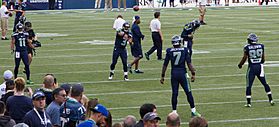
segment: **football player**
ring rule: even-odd
[[[183,41],[182,39],[184,47],[187,47],[188,51],[189,49],[189,54],[191,58],[192,56],[192,51],[193,39],[195,31],[200,27],[200,22],[197,20],[195,20],[191,22],[187,24],[186,23],[181,34],[181,38],[183,38]]]
[[[25,13],[26,4],[22,2],[24,1],[22,0],[18,0],[18,3],[16,3],[15,8],[14,7],[16,14],[14,22],[14,25],[13,32],[17,31],[16,30],[16,26],[20,21],[22,25],[23,24],[25,23],[23,21],[27,19],[24,17]]]
[[[32,23],[30,22],[25,22],[25,33],[26,31],[29,35],[29,39],[31,40],[33,46],[36,47],[40,47],[41,45],[42,44],[37,45],[39,44],[37,43],[41,43],[37,41],[37,37],[33,29],[32,28]],[[31,65],[33,54],[34,56],[35,49],[28,46],[27,51],[28,49],[28,56],[29,66]],[[25,70],[24,72],[26,72]]]
[[[28,84],[33,84],[33,83],[30,79],[30,72],[28,60],[28,53],[27,48],[28,46],[32,48],[34,48],[35,47],[31,44],[31,40],[29,38],[29,34],[23,30],[24,25],[20,23],[16,26],[17,30],[12,36],[11,46],[10,46],[12,51],[15,53],[15,64],[14,73],[14,77],[17,78],[19,66],[20,65],[20,61],[22,60],[25,66],[26,71],[27,83]]]
[[[132,72],[132,67],[135,63],[135,68],[134,72],[137,73],[144,73],[144,72],[138,69],[139,62],[140,58],[141,60],[143,56],[142,50],[141,41],[142,40],[144,39],[144,35],[142,33],[138,24],[140,24],[141,20],[140,22],[140,18],[139,16],[135,16],[134,19],[135,20],[132,26],[131,31],[133,35],[133,44],[131,46],[131,52],[134,57],[134,59],[132,63],[130,64],[128,64],[128,69],[131,74]]]
[[[116,35],[114,47],[112,59],[112,64],[110,66],[110,71],[109,80],[113,79],[115,66],[116,65],[119,55],[122,61],[124,73],[124,80],[126,81],[130,80],[128,78],[127,59],[127,51],[126,49],[127,43],[132,43],[132,35],[130,31],[129,32],[130,24],[127,22],[126,21],[123,25],[123,27],[121,29],[117,30]]]
[[[179,88],[179,84],[181,85],[184,91],[187,96],[187,99],[190,105],[191,109],[191,115],[194,116],[202,116],[196,110],[194,102],[194,99],[190,88],[191,88],[189,83],[186,77],[186,69],[185,62],[191,72],[191,81],[194,82],[195,78],[195,70],[191,62],[191,59],[189,55],[188,50],[186,47],[181,47],[181,37],[176,35],[172,37],[172,43],[173,47],[166,50],[166,55],[162,69],[161,78],[160,82],[162,83],[160,84],[164,84],[164,79],[167,68],[169,61],[171,61],[171,78],[172,96],[172,100],[171,98],[173,112],[176,112],[177,104],[177,100]]]
[[[251,94],[252,96],[251,89],[256,75],[264,87],[269,100],[269,103],[272,105],[276,104],[273,102],[271,90],[269,86],[266,81],[264,71],[263,65],[265,61],[264,46],[263,44],[257,43],[258,42],[258,38],[256,34],[252,33],[250,33],[247,38],[247,40],[248,44],[244,46],[244,53],[242,58],[238,66],[240,70],[245,62],[247,58],[248,60],[248,69],[246,75],[246,94],[247,104],[244,106],[249,107],[251,107]]]

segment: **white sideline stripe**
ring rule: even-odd
[[[171,92],[171,90],[158,90],[156,91],[139,91],[123,92],[118,92],[106,93],[90,94],[85,94],[88,96],[99,96],[104,95],[102,96],[107,95],[116,95],[131,94],[139,94],[154,93],[164,93]],[[245,87],[243,84],[243,86],[227,87],[210,88],[200,88],[192,89],[192,91],[203,91],[218,90],[238,89],[245,88]],[[261,87],[264,87],[262,86],[258,85],[260,86],[252,86],[257,88]],[[278,87],[279,85],[272,85],[272,87]],[[178,90],[181,92],[183,92],[183,89]],[[244,84],[246,83],[242,83]]]
[[[231,104],[236,104],[241,103],[245,104],[247,102],[245,101],[232,101],[228,102],[215,102],[199,103],[195,103],[195,105],[216,105]],[[139,109],[139,106],[133,106],[131,107],[122,107],[110,108],[107,109],[111,110],[124,110],[135,109]],[[253,100],[253,103],[259,103],[268,102],[268,100]],[[156,105],[157,108],[163,108],[170,107],[173,105]],[[176,105],[179,107],[182,106],[186,106],[190,105],[185,103],[184,104],[180,104]],[[278,101],[279,99],[275,99],[273,100]]]

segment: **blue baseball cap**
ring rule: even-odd
[[[152,112],[148,112],[150,113],[145,114],[143,118],[144,121],[155,120],[161,120],[161,118],[157,115],[159,114]]]
[[[134,18],[135,20],[139,20],[140,18],[140,16],[135,16]]]
[[[45,97],[45,94],[41,91],[38,90],[36,91],[35,92],[32,96],[32,100],[39,99],[37,98]]]
[[[90,110],[94,112],[98,112],[102,114],[103,116],[108,117],[109,115],[108,111],[105,106],[101,105],[102,104],[97,104],[94,108],[90,108]]]

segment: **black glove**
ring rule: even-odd
[[[238,68],[241,69],[242,67],[242,65],[238,64]]]

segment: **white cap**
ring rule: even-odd
[[[6,70],[3,75],[4,79],[12,79],[13,78],[13,74],[10,70]]]

